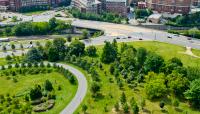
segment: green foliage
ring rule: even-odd
[[[117,57],[117,51],[115,47],[109,42],[105,42],[105,44],[103,48],[103,51],[101,55],[101,61],[104,63],[110,63],[114,61]]]
[[[135,11],[135,15],[136,19],[141,18],[146,18],[152,14],[153,13],[152,10],[148,9],[136,9]]]
[[[73,55],[80,56],[84,54],[85,44],[77,40],[76,40],[72,42],[69,47],[70,47],[70,54]]]
[[[189,81],[188,79],[184,77],[180,74],[176,72],[173,72],[173,73],[167,76],[167,85],[174,94],[178,96],[182,96],[184,91],[188,89]]]
[[[97,82],[93,81],[91,85],[91,87],[90,91],[92,92],[92,96],[95,97],[97,96],[99,91],[100,91],[100,84]]]
[[[45,90],[50,91],[54,90],[53,89],[53,86],[51,82],[48,80],[46,80],[44,84],[44,86]]]
[[[150,99],[159,98],[165,95],[167,91],[167,88],[166,88],[164,75],[162,74],[157,75],[157,74],[150,72],[146,77],[145,90],[148,98]]]
[[[180,103],[178,99],[174,99],[172,100],[172,104],[174,107],[178,107]]]
[[[30,63],[36,62],[40,62],[42,60],[42,56],[40,52],[39,52],[37,48],[33,48],[29,50],[26,55],[25,60],[27,62],[32,62]]]
[[[88,39],[89,37],[89,33],[85,28],[82,32],[82,36],[81,39]]]
[[[192,27],[199,26],[200,24],[199,25],[200,21],[200,12],[195,12],[197,13],[193,13],[184,15],[177,16],[177,17],[170,20],[169,21],[167,24],[169,25],[176,26],[185,26],[183,27],[187,26]]]
[[[200,79],[195,79],[197,80],[192,81],[190,85],[189,90],[188,89],[185,93],[185,98],[189,100],[193,107],[200,108]]]
[[[161,103],[159,104],[160,108],[164,108],[165,104],[163,100],[159,102]]]
[[[39,11],[46,10],[50,9],[49,5],[33,5],[35,6],[30,6],[26,7],[25,5],[25,7],[21,7],[19,10],[19,12],[25,13],[26,12]]]
[[[137,104],[133,104],[135,105],[132,105],[133,114],[138,114],[139,112],[139,108]]]
[[[156,54],[152,53],[150,54],[148,54],[147,58],[144,64],[144,68],[146,72],[153,71],[157,73],[159,72],[161,68],[164,64],[164,60],[163,57],[160,56]]]
[[[122,92],[120,99],[121,104],[125,104],[126,102],[126,96],[124,92]]]
[[[124,113],[128,113],[129,112],[129,108],[127,103],[126,102],[123,106],[123,109]]]
[[[88,108],[88,106],[84,104],[82,106],[82,110],[85,114]]]
[[[42,96],[41,86],[39,85],[35,85],[34,88],[33,87],[30,91],[30,96],[31,100],[35,100],[41,98]]]
[[[136,54],[137,59],[137,63],[139,68],[142,66],[143,66],[144,63],[146,59],[147,54],[147,50],[146,49],[141,47],[142,48],[138,48],[137,51],[137,56]]]
[[[95,46],[90,46],[86,48],[86,53],[87,51],[88,56],[96,56],[96,54],[97,50]]]
[[[117,14],[110,13],[104,12],[100,13],[102,14],[88,13],[84,13],[78,10],[78,9],[73,8],[69,10],[69,14],[70,13],[74,16],[72,17],[83,19],[89,20],[102,21],[116,23],[121,23],[121,20],[125,19]]]

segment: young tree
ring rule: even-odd
[[[92,94],[95,98],[97,96],[99,91],[100,91],[100,84],[99,83],[94,81],[93,83],[92,81],[91,88],[92,89],[90,89],[92,93]]]
[[[164,59],[160,56],[156,54],[152,53],[148,55],[146,61],[145,59],[144,68],[146,72],[153,71],[157,73],[159,73],[159,72],[161,68],[164,64]]]
[[[110,63],[114,61],[117,57],[117,52],[115,47],[109,42],[105,42],[105,44],[103,48],[103,51],[101,55],[101,61],[104,63]]]
[[[59,56],[57,51],[56,50],[54,46],[51,46],[48,50],[48,61],[53,62],[58,61],[59,60]]]
[[[127,103],[126,102],[123,106],[123,109],[124,113],[128,113],[129,112],[129,108]]]
[[[33,87],[30,91],[30,96],[31,100],[35,100],[42,97],[42,95],[41,86],[39,85],[35,85],[34,88]]]
[[[45,90],[50,91],[52,91],[53,90],[53,86],[51,82],[48,80],[46,80],[44,84]]]
[[[24,48],[23,44],[20,44],[21,51],[22,50],[24,50]]]
[[[139,112],[139,108],[137,104],[136,103],[132,106],[133,114],[138,114]]]
[[[82,32],[82,38],[80,39],[88,39],[89,37],[89,33],[85,28]]]
[[[95,56],[96,54],[97,49],[96,48],[95,46],[91,46],[87,47],[86,51],[89,57],[90,56]]]
[[[141,68],[141,65],[142,67],[146,59],[147,54],[147,50],[144,48],[140,47],[139,49],[138,47],[137,54],[137,63],[139,68]]]
[[[80,56],[84,54],[85,44],[77,40],[73,41],[70,45],[70,54],[73,55]]]
[[[163,109],[165,105],[164,101],[163,100],[159,102],[161,103],[159,104],[160,108],[162,108]]]
[[[199,98],[200,94],[200,85],[199,87],[200,83],[200,79],[195,79],[197,80],[192,81],[189,88],[184,94],[185,94],[185,98],[189,100],[189,101],[192,105],[192,106],[196,108],[200,108],[200,96]]]
[[[10,62],[12,59],[13,58],[9,55],[6,56],[6,61]]]
[[[178,107],[180,103],[178,99],[177,100],[176,98],[172,100],[172,104],[174,107]]]
[[[126,103],[126,96],[124,92],[122,92],[120,99],[121,103],[124,104]]]
[[[40,52],[35,48],[33,48],[29,50],[26,55],[25,60],[27,62],[40,62],[42,60],[42,56]]]
[[[53,40],[53,46],[55,50],[55,53],[56,51],[59,57],[58,59],[61,60],[63,60],[65,56],[66,50],[66,45],[65,47],[66,40],[63,38],[57,38]]]
[[[184,77],[180,74],[175,71],[173,72],[167,76],[167,86],[169,87],[173,94],[174,94],[180,97],[183,96],[183,92],[184,92],[188,89],[189,81],[186,77]]]
[[[14,52],[15,50],[15,45],[13,44],[11,44],[11,48]]]
[[[119,111],[119,102],[116,102],[114,106],[115,110],[115,111]]]
[[[67,41],[70,42],[72,41],[72,36],[70,35],[67,36]]]
[[[85,114],[88,108],[87,105],[83,104],[82,106],[82,110]]]
[[[165,95],[167,91],[167,89],[165,83],[164,75],[160,74],[158,75],[154,73],[149,73],[146,77],[145,90],[147,95],[149,99],[159,98]]]
[[[49,25],[52,31],[57,25],[56,20],[56,18],[55,17],[51,18],[49,21]]]
[[[4,45],[2,48],[2,49],[5,53],[7,50],[6,46]]]

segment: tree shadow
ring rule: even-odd
[[[166,114],[170,114],[169,113],[167,110],[163,109],[162,108],[161,112]]]
[[[178,112],[183,112],[183,110],[177,107],[175,107],[175,110]]]
[[[145,108],[144,107],[142,111],[145,113],[150,114],[151,114],[151,111]]]

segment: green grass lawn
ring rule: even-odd
[[[33,15],[37,15],[42,13],[46,11],[44,10],[42,11],[35,11],[23,13],[22,14],[29,16]]]
[[[44,84],[45,80],[47,80],[47,79],[51,81],[55,90],[56,95],[55,106],[50,110],[46,112],[42,113],[43,114],[59,114],[67,105],[72,99],[76,93],[77,87],[77,85],[73,85],[62,75],[56,72],[54,72],[47,74],[29,75],[24,76],[18,75],[17,74],[17,78],[18,82],[16,83],[13,82],[12,79],[8,80],[7,77],[4,76],[0,77],[0,94],[5,94],[9,93],[11,95],[18,95],[22,94],[31,88],[36,84],[40,84],[40,85]],[[61,86],[61,91],[57,91],[59,90],[57,89],[60,84]]]
[[[129,88],[127,84],[124,81],[123,84],[124,86],[122,90],[120,90],[115,79],[114,80],[114,76],[109,73],[109,65],[103,64],[103,69],[105,70],[100,70],[99,68],[95,67],[95,68],[98,72],[100,74],[101,86],[101,92],[103,95],[103,97],[96,100],[94,100],[91,96],[91,92],[88,90],[87,96],[85,98],[81,106],[77,109],[76,113],[83,113],[81,107],[85,103],[88,107],[87,113],[90,114],[106,114],[104,113],[113,114],[117,114],[114,110],[114,105],[118,100],[119,102],[122,91],[124,91],[127,97],[127,99],[128,103],[133,96],[137,102],[137,103],[140,108],[140,103],[142,98],[145,98],[146,102],[146,104],[144,108],[146,111],[146,113],[161,114],[161,113],[178,114],[182,114],[187,112],[189,114],[199,114],[200,112],[191,108],[189,108],[189,104],[185,101],[181,101],[179,106],[176,110],[170,103],[170,99],[168,98],[161,98],[166,102],[165,107],[166,112],[162,112],[159,106],[160,100],[152,101],[148,100],[143,86],[143,83],[140,84],[134,89]],[[180,46],[157,42],[132,42],[127,44],[133,45],[136,48],[143,47],[147,49],[149,51],[154,52],[164,57],[165,61],[173,57],[177,57],[180,58],[185,66],[197,66],[199,62],[200,64],[200,60],[199,58],[195,58],[188,55],[181,54],[180,52],[184,52],[185,48]],[[85,71],[77,67],[79,69],[85,74],[90,86],[92,80],[89,74]],[[93,58],[87,57],[83,57],[87,60],[91,60],[91,59],[99,61],[99,57]],[[103,46],[97,46],[98,48],[98,55],[100,54],[102,50],[101,50]],[[200,51],[198,50],[194,50],[194,54],[200,55]],[[107,107],[108,112],[104,112],[104,107]],[[112,84],[110,81],[110,79],[114,81]],[[145,113],[140,110],[140,114]],[[106,76],[104,72],[108,72]],[[132,114],[132,110],[130,108],[131,112]],[[120,114],[124,112],[119,112]]]

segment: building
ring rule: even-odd
[[[49,6],[56,6],[60,3],[64,1],[62,0],[0,0],[0,10],[8,10],[15,11],[19,11],[19,9],[24,8],[30,8],[34,6],[36,7]]]
[[[162,15],[160,14],[153,14],[148,17],[147,22],[156,23],[154,24],[159,24],[162,18]]]
[[[193,0],[192,2],[192,6],[199,7],[200,7],[200,0]]]
[[[9,0],[0,0],[0,11],[4,11],[8,10],[9,6]]]
[[[127,0],[106,0],[106,11],[109,12],[121,15],[123,16],[127,16],[128,9],[127,4]]]
[[[101,2],[97,0],[72,0],[71,4],[73,8],[74,7],[78,9],[82,12],[93,13],[100,13],[101,9]]]
[[[153,9],[153,10],[158,12],[160,13],[167,12],[172,14],[176,13],[183,14],[188,14],[190,12],[190,8],[191,6],[192,0],[149,0],[145,1],[147,2],[147,7]]]

